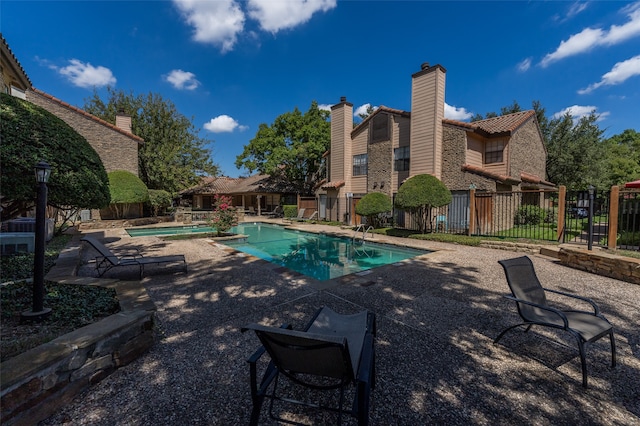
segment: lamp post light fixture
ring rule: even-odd
[[[47,183],[49,179],[51,168],[48,163],[41,161],[35,166],[35,174],[37,185],[36,218],[34,264],[33,287],[33,303],[31,311],[26,311],[21,314],[21,319],[30,321],[43,319],[51,313],[51,308],[44,308],[44,268],[45,234],[46,211],[47,199]]]
[[[594,213],[593,209],[595,189],[594,185],[589,185],[588,188],[589,201],[588,212],[588,250],[592,250],[593,240],[593,213]]]

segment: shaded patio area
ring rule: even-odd
[[[320,305],[326,305],[343,314],[368,309],[377,314],[376,368],[378,380],[371,403],[371,423],[375,425],[462,424],[567,424],[640,425],[640,286],[560,266],[554,259],[537,255],[531,256],[543,285],[593,298],[615,328],[618,351],[618,366],[611,370],[609,344],[606,338],[586,348],[590,388],[582,389],[579,356],[570,337],[535,328],[525,335],[520,328],[507,334],[497,346],[491,343],[501,330],[519,320],[512,303],[502,297],[509,290],[498,260],[522,255],[514,252],[430,242],[411,241],[412,245],[437,251],[399,264],[376,268],[369,273],[321,282],[284,271],[276,265],[233,251],[218,243],[203,239],[166,242],[154,237],[131,238],[123,230],[93,231],[106,239],[111,248],[140,248],[148,255],[185,254],[189,267],[189,274],[150,273],[142,281],[157,308],[158,340],[148,353],[104,379],[43,424],[110,425],[183,424],[231,425],[248,423],[251,405],[246,359],[258,346],[256,335],[240,333],[240,327],[252,321],[275,325],[287,322],[300,329]],[[284,413],[289,418],[316,424],[333,424],[336,418],[313,410]],[[122,270],[109,275],[129,280],[130,271]],[[93,275],[93,264],[82,266],[80,274]],[[264,405],[262,424],[273,424]],[[322,229],[317,225],[300,225],[308,229]],[[549,338],[564,340],[567,348]]]

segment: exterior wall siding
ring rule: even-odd
[[[442,161],[442,173],[441,180],[451,191],[462,190],[468,190],[471,183],[475,184],[478,190],[495,191],[497,186],[493,180],[465,172],[461,168],[462,165],[469,163],[466,157],[469,152],[467,148],[467,132],[463,129],[452,126],[443,126]]]
[[[394,116],[392,134],[392,147],[395,148],[410,146],[410,119],[405,117]],[[392,193],[396,193],[401,184],[410,176],[409,170],[400,172],[394,171],[392,163],[391,167],[392,173],[391,188],[392,186]],[[391,160],[393,163],[393,150],[391,156]],[[412,161],[410,157],[410,165]]]
[[[441,178],[441,161],[442,151],[439,143],[442,139],[442,120],[444,116],[444,96],[445,70],[438,66],[427,68],[413,75],[412,81],[411,122],[410,138],[411,142],[411,164],[410,169],[411,175],[428,173]]]
[[[66,107],[33,91],[29,90],[27,94],[27,100],[47,110],[64,121],[85,138],[98,154],[103,163],[107,173],[116,170],[126,170],[138,176],[138,142],[123,134],[109,128]]]

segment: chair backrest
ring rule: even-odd
[[[530,258],[526,256],[498,261],[504,269],[507,281],[513,296],[519,299],[541,305],[546,305],[547,301],[544,290],[537,276],[532,262]],[[518,309],[521,316],[526,320],[531,320],[539,317],[541,313],[539,309],[526,304],[518,303]]]
[[[299,209],[298,213],[297,218],[302,218],[304,217],[305,209],[306,208],[303,208]]]
[[[114,265],[118,265],[119,261],[118,257],[113,254],[109,249],[100,242],[94,238],[89,236],[81,237],[81,241],[87,242],[99,252],[101,256],[108,260],[108,261]]]
[[[344,381],[354,380],[355,375],[346,337],[312,333],[265,326],[258,324],[251,324],[243,328],[254,330],[264,347],[279,370],[288,376],[295,376],[295,374],[308,374],[316,376],[335,378]]]
[[[316,212],[315,210],[314,213],[307,219],[311,220],[315,220],[313,219],[316,218],[318,214],[317,210]]]

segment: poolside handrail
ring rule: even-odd
[[[362,231],[362,236],[361,240],[364,242],[366,239],[366,235],[368,232],[371,234],[371,238],[373,238],[373,233],[372,231],[374,230],[373,226],[369,225],[368,228],[366,224],[359,224],[355,230],[352,239],[355,242],[359,232]]]

